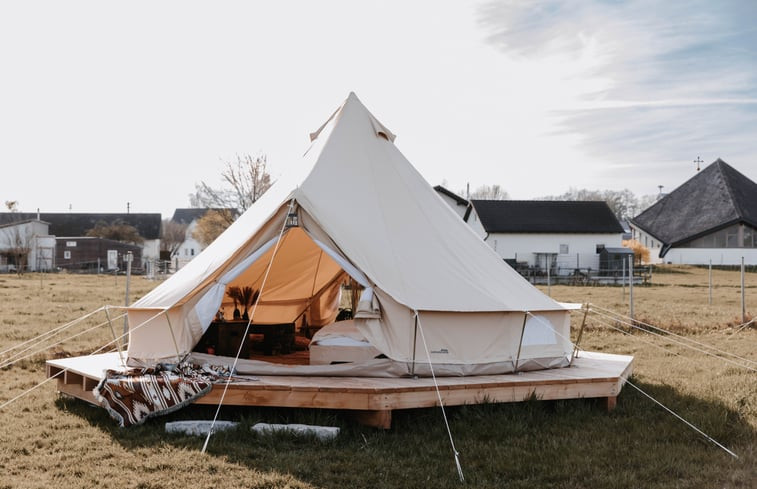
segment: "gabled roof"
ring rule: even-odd
[[[472,200],[473,205],[487,233],[622,233],[623,229],[605,201],[526,201],[504,200]]]
[[[660,240],[669,247],[678,245],[730,225],[741,222],[757,227],[757,184],[720,159],[718,159],[630,221],[636,226]]]
[[[0,221],[0,228],[15,226],[25,224],[33,222],[37,222],[43,224],[49,225],[49,223],[34,218],[32,219],[21,219],[13,221],[6,222]]]
[[[232,208],[176,208],[171,220],[180,224],[190,224],[195,220],[199,219],[205,215],[209,211],[217,211],[221,212],[228,211],[236,218],[239,214],[239,210]]]
[[[49,234],[59,236],[85,236],[87,231],[95,227],[98,222],[104,222],[109,224],[117,220],[123,221],[136,228],[142,238],[147,239],[160,239],[161,215],[157,213],[128,214],[124,213],[40,213],[39,219],[50,224]],[[7,224],[23,220],[37,219],[37,213],[0,213],[0,224]]]

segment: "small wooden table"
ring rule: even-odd
[[[242,342],[240,357],[248,358],[253,349],[259,349],[266,355],[272,355],[282,353],[290,353],[294,346],[295,327],[293,323],[250,323],[249,329],[247,321],[213,321],[194,350],[205,353],[212,351],[217,355],[224,356],[236,356]],[[262,336],[262,341],[252,341],[251,335],[258,337]],[[247,329],[247,338],[242,337]]]

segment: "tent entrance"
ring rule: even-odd
[[[240,358],[256,359],[279,363],[308,364],[309,360],[308,344],[314,332],[335,321],[343,309],[354,308],[349,297],[343,297],[342,290],[345,285],[356,291],[360,283],[343,269],[353,267],[338,254],[322,243],[314,241],[301,227],[291,227],[284,232],[277,247],[270,242],[250,257],[256,258],[240,271],[237,266],[226,280],[221,280],[213,294],[217,302],[221,286],[225,286],[217,311],[193,351],[235,357],[242,343]],[[357,272],[361,283],[366,279]]]

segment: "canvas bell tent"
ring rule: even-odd
[[[353,93],[311,138],[312,145],[302,159],[286,168],[286,175],[195,259],[128,309],[129,332],[128,361],[132,366],[175,361],[189,356],[212,322],[222,314],[229,321],[234,307],[227,293],[231,287],[249,287],[260,292],[251,308],[251,324],[292,323],[295,329],[330,325],[337,316],[341,288],[348,282],[359,284],[360,300],[354,315],[354,326],[382,356],[369,362],[361,375],[424,375],[430,362],[436,371],[453,375],[508,372],[568,365],[571,353],[569,311],[523,280],[448,207],[394,145],[395,136],[369,112]],[[253,370],[253,362],[239,364]]]

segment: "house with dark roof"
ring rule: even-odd
[[[485,232],[485,241],[504,259],[541,270],[548,270],[557,275],[570,275],[576,270],[600,270],[599,252],[605,248],[620,248],[622,244],[623,228],[605,201],[526,201],[504,200],[471,200],[472,204]]]
[[[156,213],[35,213],[8,212],[0,214],[0,225],[26,220],[40,220],[49,224],[49,235],[59,238],[78,238],[86,236],[87,232],[92,229],[99,223],[111,224],[118,221],[122,221],[136,228],[139,234],[143,238],[142,249],[142,258],[146,260],[159,260],[161,225],[161,215]]]
[[[238,209],[214,208],[176,208],[171,220],[179,224],[186,225],[185,238],[181,245],[176,250],[171,257],[173,263],[177,270],[183,267],[204,249],[204,245],[194,238],[194,230],[196,229],[197,221],[210,211],[230,212],[234,218],[238,217],[239,213]]]
[[[577,269],[598,271],[600,267],[600,253],[604,248],[615,249],[621,248],[625,230],[604,201],[557,201],[467,200],[441,186],[435,186],[437,193],[471,228],[504,259],[513,265],[546,271],[548,267],[553,274],[570,275]]]
[[[631,220],[634,237],[648,248],[662,262],[687,264],[739,265],[743,256],[746,264],[757,265],[757,184],[722,160],[718,159]]]
[[[51,271],[54,267],[55,236],[49,236],[49,223],[36,219],[21,219],[0,225],[0,273],[26,271]]]

